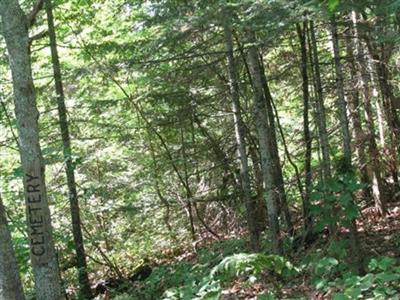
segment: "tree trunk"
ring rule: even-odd
[[[256,220],[258,231],[260,232],[264,231],[267,226],[268,222],[267,212],[266,207],[266,203],[264,199],[263,177],[262,174],[259,156],[259,152],[253,138],[247,130],[249,150],[248,148],[249,153],[252,163],[254,175],[254,182],[257,194],[257,222]]]
[[[77,261],[78,280],[80,285],[80,293],[85,299],[89,299],[93,297],[88,276],[86,258],[82,233],[79,203],[74,172],[74,167],[72,159],[72,153],[67,116],[67,110],[65,105],[65,101],[60,64],[57,48],[56,34],[55,31],[51,0],[45,0],[45,6],[48,24],[48,32],[49,36],[53,68],[59,119],[59,124],[62,138],[64,159],[66,166],[66,170],[67,184],[69,193],[69,197],[72,225],[72,230]]]
[[[385,133],[384,116],[381,105],[380,100],[378,96],[379,94],[377,88],[378,84],[376,82],[378,81],[375,74],[374,69],[374,64],[373,59],[367,50],[365,54],[366,59],[364,59],[365,62],[368,81],[370,86],[376,109],[378,126],[379,134],[379,145],[382,150],[387,146],[385,139]],[[357,37],[359,39],[361,44],[361,37]],[[356,34],[359,34],[358,30]]]
[[[326,127],[326,120],[324,103],[322,85],[319,64],[317,44],[316,39],[313,20],[312,22],[311,20],[309,30],[310,28],[311,44],[312,48],[311,51],[313,60],[312,61],[315,83],[316,91],[316,112],[318,132],[319,136],[320,144],[322,155],[322,171],[324,180],[331,178],[331,167],[328,135]]]
[[[11,236],[8,228],[5,209],[2,202],[1,195],[0,197],[0,265],[0,300],[25,300],[25,298],[19,273],[16,259],[13,247],[12,242]]]
[[[24,192],[26,203],[26,208],[30,254],[35,282],[37,300],[63,299],[52,231],[50,212],[47,197],[45,181],[45,169],[39,142],[38,125],[39,114],[37,109],[28,44],[29,43],[27,19],[19,5],[17,0],[1,0],[0,6],[3,30],[9,56],[11,70],[12,74],[17,125],[19,137],[21,162],[24,176]]]
[[[366,149],[365,145],[366,141],[360,118],[360,110],[359,91],[357,87],[357,66],[354,56],[356,46],[354,36],[355,35],[353,26],[349,23],[349,32],[346,36],[346,50],[348,59],[348,63],[350,71],[349,89],[352,89],[348,96],[349,116],[352,127],[352,133],[355,143],[354,147],[359,169],[361,174],[361,181],[366,185],[363,188],[363,197],[368,202],[371,197],[371,190],[372,182],[370,177],[368,174],[368,168],[366,154]]]
[[[232,107],[234,120],[234,124],[237,148],[237,152],[240,162],[240,171],[242,192],[247,213],[247,224],[249,228],[250,236],[250,244],[252,251],[257,252],[260,250],[260,241],[257,223],[257,214],[256,203],[251,196],[251,187],[250,182],[248,161],[245,140],[245,130],[241,114],[240,107],[239,86],[237,78],[237,71],[233,52],[232,31],[230,21],[230,14],[225,11],[224,29],[225,43],[225,47],[227,54],[229,77],[229,84],[232,101]]]
[[[375,128],[373,115],[371,101],[371,93],[368,85],[369,81],[366,62],[364,58],[365,52],[359,37],[358,26],[358,18],[356,13],[352,11],[352,18],[356,48],[355,54],[358,59],[359,69],[359,85],[362,90],[364,105],[368,144],[368,150],[371,162],[372,184],[372,191],[375,204],[377,208],[382,215],[386,214],[386,203],[383,192],[383,184],[380,171],[380,160],[379,153],[375,139]]]
[[[396,111],[393,106],[395,99],[393,92],[393,87],[390,83],[390,73],[387,66],[389,62],[390,56],[389,51],[385,50],[385,43],[379,43],[379,46],[371,41],[367,35],[363,35],[369,54],[373,61],[372,62],[376,72],[379,86],[381,92],[383,108],[386,124],[388,129],[389,143],[387,146],[387,151],[389,155],[389,171],[394,183],[398,184],[399,181],[397,168],[400,136],[399,121]]]
[[[279,196],[273,187],[273,179],[274,173],[272,169],[272,164],[270,142],[271,137],[266,108],[266,101],[264,97],[263,86],[262,82],[260,64],[256,47],[254,45],[249,48],[248,56],[250,71],[252,77],[254,94],[254,115],[260,147],[261,164],[263,176],[265,198],[267,205],[269,223],[272,241],[272,248],[274,253],[281,254],[282,252],[282,244],[280,238],[280,231],[277,205]],[[255,40],[254,32],[249,32],[249,42],[254,44]]]
[[[322,153],[322,176],[324,185],[327,180],[331,179],[331,169],[330,154],[329,137],[327,132],[326,123],[326,117],[324,103],[323,92],[320,71],[319,64],[317,43],[315,33],[314,25],[313,21],[310,21],[310,26],[309,28],[311,40],[311,47],[310,51],[312,56],[312,62],[314,74],[315,86],[315,99],[316,119],[318,130],[321,153]],[[330,234],[333,238],[336,234],[336,224],[331,224],[328,226]],[[332,210],[332,215],[335,220],[336,218],[336,214],[333,208]]]
[[[390,142],[388,152],[390,153],[389,170],[392,177],[394,183],[397,184],[399,183],[397,166],[398,162],[399,143],[400,141],[398,123],[399,123],[397,113],[393,106],[395,99],[393,92],[393,88],[390,82],[390,74],[387,65],[389,62],[389,57],[386,57],[383,48],[380,58],[379,62],[375,62],[377,71],[379,86],[381,91],[383,104],[383,108],[385,115],[386,123],[389,130],[389,140]]]
[[[340,58],[340,52],[338,35],[336,22],[335,15],[332,15],[331,20],[331,30],[333,50],[333,56],[335,68],[336,78],[337,103],[338,111],[338,115],[340,122],[341,132],[343,143],[343,169],[344,173],[352,172],[351,145],[351,140],[349,128],[349,122],[347,114],[347,103],[345,98],[344,87],[344,82],[343,69],[342,64]]]
[[[307,23],[305,20],[303,23],[303,28],[301,28],[300,24],[296,24],[297,33],[299,38],[301,50],[301,64],[300,69],[302,77],[303,105],[303,130],[305,146],[306,146],[305,153],[304,174],[305,172],[304,194],[302,198],[303,202],[302,204],[303,208],[304,229],[307,236],[312,230],[312,218],[310,210],[310,198],[312,179],[311,161],[312,149],[312,142],[309,125],[309,104],[310,100],[309,93],[309,83],[307,65],[308,61],[307,56],[306,37]]]
[[[294,229],[290,213],[286,195],[284,182],[281,165],[280,161],[276,135],[275,117],[272,105],[273,100],[269,88],[267,79],[265,74],[264,65],[261,56],[260,59],[260,68],[263,85],[264,96],[266,101],[266,107],[268,115],[270,138],[269,138],[271,153],[271,160],[273,172],[273,187],[278,195],[278,204],[281,206],[287,226],[289,234],[292,235],[294,234]]]
[[[338,100],[338,113],[341,126],[341,130],[343,143],[343,151],[344,159],[341,171],[340,172],[344,174],[352,174],[353,172],[352,166],[351,145],[351,140],[349,128],[349,123],[347,115],[347,104],[344,91],[344,80],[342,64],[340,58],[340,53],[339,40],[335,16],[334,13],[331,17],[331,29],[333,50],[333,54],[336,76],[336,84]],[[350,243],[353,254],[355,264],[359,273],[364,273],[363,264],[363,256],[361,252],[361,248],[359,242],[357,225],[355,219],[352,219],[350,227],[349,225],[350,237]],[[354,196],[352,193],[352,202],[354,202]]]

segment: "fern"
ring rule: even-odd
[[[277,255],[251,254],[240,253],[225,258],[216,266],[211,271],[211,276],[222,281],[228,281],[234,277],[242,276],[251,274],[254,275],[259,275],[260,273],[268,271],[286,278],[291,276],[297,272],[297,270],[289,261],[282,257]]]

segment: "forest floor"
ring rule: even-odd
[[[357,220],[357,226],[359,233],[359,238],[363,256],[365,261],[375,257],[392,257],[399,261],[400,258],[400,202],[388,203],[388,214],[385,218],[380,216],[374,207],[369,207],[361,211],[360,216]],[[311,274],[306,272],[280,288],[279,299],[311,299],[315,300],[332,299],[332,294],[339,287],[332,287],[327,291],[319,291],[312,285]],[[264,280],[251,286],[244,288],[243,281],[237,280],[228,288],[224,290],[222,299],[227,300],[246,299],[257,299],[257,296],[264,291],[271,289],[271,282],[268,283],[268,278],[264,278]],[[296,253],[291,261],[300,263],[304,257],[310,254],[318,252],[322,249],[326,250],[329,245],[327,239],[319,239],[315,244],[308,248]],[[338,239],[347,239],[348,232],[342,230],[339,234]],[[398,283],[400,287],[400,281]]]
[[[290,264],[297,267],[297,274],[285,279],[282,274],[271,269],[255,273],[257,266],[251,263],[246,270],[237,270],[233,277],[229,275],[217,281],[211,280],[212,274],[225,259],[245,252],[246,243],[243,239],[228,237],[220,241],[216,241],[211,238],[205,239],[197,250],[190,247],[184,248],[178,253],[156,259],[151,263],[153,271],[149,277],[143,281],[135,282],[132,288],[124,293],[116,292],[110,299],[126,300],[151,300],[166,299],[170,300],[179,299],[237,300],[246,299],[256,300],[277,299],[376,299],[399,299],[400,293],[400,202],[389,204],[387,217],[380,217],[374,207],[362,210],[357,222],[362,253],[366,267],[371,260],[378,260],[378,267],[372,272],[368,266],[369,273],[364,276],[360,276],[350,271],[355,268],[351,261],[354,255],[348,251],[344,251],[349,234],[344,229],[339,231],[337,242],[332,242],[322,235],[313,243],[297,249],[289,258]],[[227,264],[223,267],[227,270],[232,266]],[[109,299],[100,296],[96,299]],[[234,266],[240,268],[240,263]],[[318,273],[318,268],[324,270]]]

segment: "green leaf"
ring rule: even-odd
[[[373,271],[377,269],[378,265],[378,261],[375,259],[371,259],[368,265],[368,267],[369,271]]]
[[[323,275],[330,272],[333,268],[339,264],[338,260],[334,258],[330,257],[325,257],[327,258],[322,258],[317,264],[315,268],[315,271],[316,275]]]
[[[396,260],[390,257],[384,257],[378,262],[378,266],[381,270],[385,271],[389,269],[389,267],[394,266],[396,262]]]
[[[273,300],[277,299],[273,293],[269,292],[265,293],[264,293],[257,296],[257,300]]]
[[[366,291],[369,290],[373,286],[375,278],[373,274],[370,273],[366,275],[360,280],[360,287],[362,291]]]
[[[349,299],[345,294],[341,293],[335,293],[333,296],[332,300],[345,300]]]
[[[385,287],[385,289],[384,289],[386,294],[392,296],[396,294],[397,292],[396,290],[390,287]]]
[[[22,167],[20,166],[15,168],[14,167],[12,174],[12,176],[18,178],[22,178],[23,174]]]
[[[319,278],[315,280],[313,284],[314,284],[317,290],[324,290],[328,285],[328,284],[327,280]]]
[[[400,274],[390,273],[381,273],[376,275],[376,279],[382,282],[385,282],[396,281],[400,279]]]
[[[360,288],[358,287],[354,287],[347,289],[345,292],[346,295],[350,296],[351,299],[357,299],[361,294],[362,296],[362,292]]]
[[[329,0],[328,5],[329,9],[331,12],[336,10],[336,9],[340,3],[340,0]]]
[[[213,291],[208,292],[203,296],[200,298],[203,300],[216,300],[220,299],[221,291],[217,290],[213,290]]]

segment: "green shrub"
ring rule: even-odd
[[[211,273],[212,277],[217,278],[223,282],[228,281],[232,278],[249,274],[256,276],[265,271],[269,271],[274,273],[285,279],[296,273],[296,268],[288,261],[284,258],[278,255],[250,254],[240,253],[242,254],[237,254],[224,258],[217,266],[212,269]]]
[[[383,257],[378,259],[373,259],[369,262],[368,269],[368,273],[363,276],[359,276],[349,272],[345,273],[341,276],[330,281],[325,278],[327,278],[327,274],[337,267],[338,263],[335,259],[329,259],[321,260],[319,271],[321,273],[315,274],[320,276],[321,280],[317,282],[316,287],[318,289],[326,291],[333,288],[338,291],[333,295],[333,300],[352,299],[372,299],[376,300],[393,299],[399,299],[400,292],[400,288],[399,284],[400,280],[400,268],[395,259],[387,257]]]
[[[349,227],[352,221],[356,219],[358,215],[358,208],[353,199],[353,194],[362,188],[364,186],[358,182],[355,176],[348,174],[344,175],[341,175],[325,181],[318,183],[314,188],[310,198],[312,203],[311,212],[316,221],[315,230],[319,232],[323,230],[326,226],[335,225]]]
[[[263,274],[275,275],[270,277],[272,281],[276,281],[289,278],[297,273],[297,269],[288,261],[282,257],[275,255],[253,254],[246,254],[244,253],[231,255],[223,258],[223,251],[215,252],[210,251],[199,254],[199,263],[192,265],[188,263],[184,262],[169,266],[163,266],[156,269],[146,281],[143,285],[141,289],[136,289],[131,293],[138,299],[149,300],[153,299],[176,300],[216,300],[220,298],[223,286],[229,284],[235,279],[240,277],[250,284],[259,278]],[[262,299],[272,299],[269,294],[268,298],[259,298]],[[231,247],[232,250],[237,247]]]

